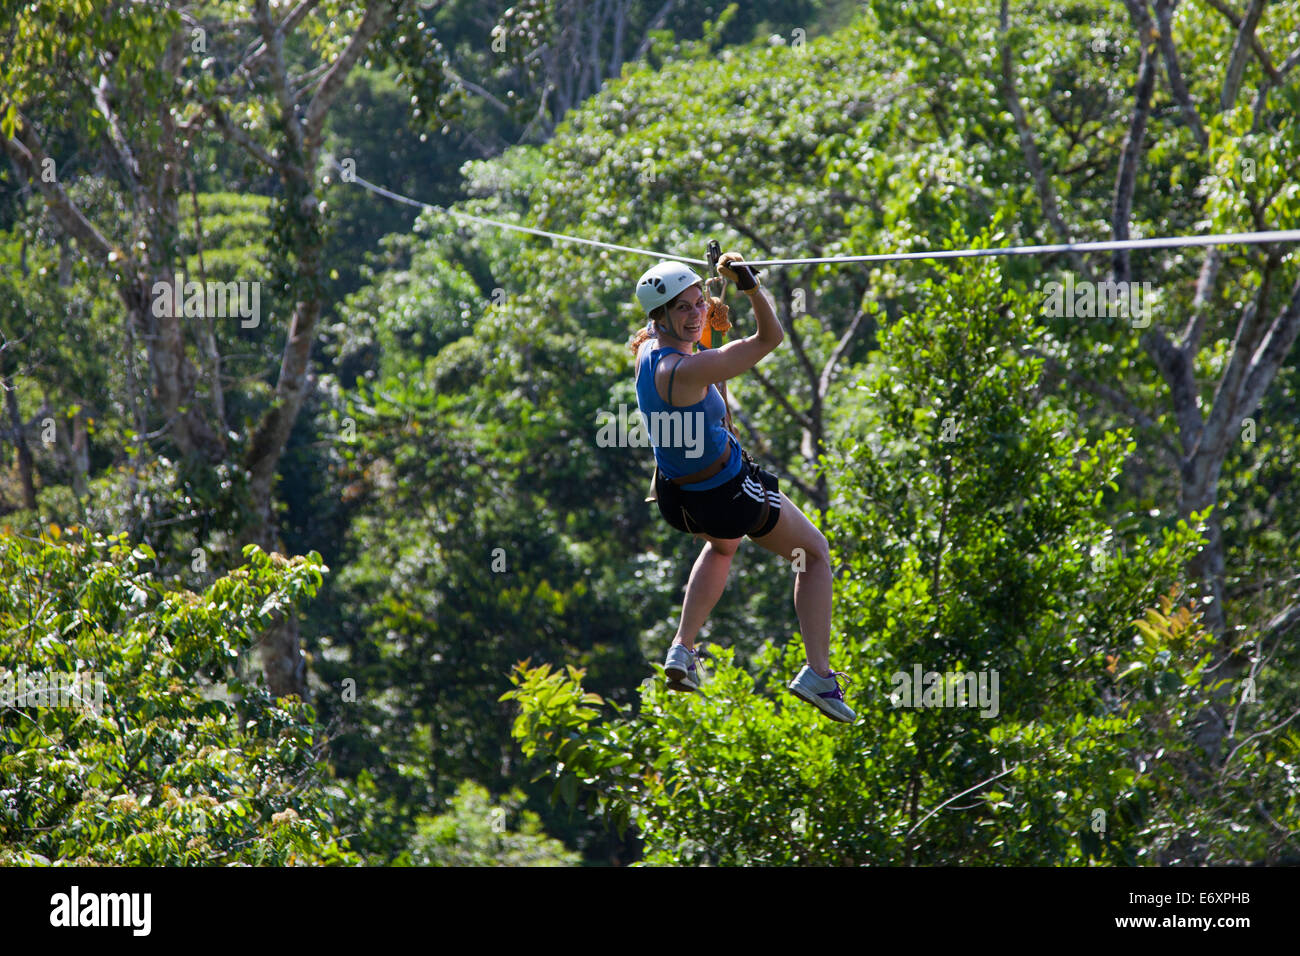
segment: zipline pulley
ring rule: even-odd
[[[716,240],[710,240],[707,247],[707,258],[709,270],[709,275],[705,282],[705,291],[707,303],[706,320],[701,335],[700,344],[705,348],[713,348],[713,332],[718,332],[717,348],[722,346],[726,330],[730,330],[729,310],[724,301],[727,282],[718,272],[718,262],[721,256],[720,243]],[[724,403],[725,413],[724,422],[726,429],[739,439],[733,424],[726,384],[724,380],[718,384],[718,389]],[[718,296],[711,295],[711,284],[716,281],[719,285]]]
[[[713,332],[718,332],[718,347],[722,344],[725,332],[730,329],[729,310],[724,301],[727,281],[718,272],[718,262],[721,256],[720,243],[716,240],[709,240],[706,257],[709,269],[709,275],[705,283],[705,291],[707,303],[706,321],[701,337],[701,345],[705,348],[713,348]],[[718,282],[717,295],[713,293],[713,282]]]

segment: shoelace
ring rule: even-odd
[[[847,674],[843,672],[837,672],[832,670],[829,677],[837,683],[833,692],[836,699],[844,702],[843,689],[839,683],[838,678],[843,678],[845,687],[851,682]]]

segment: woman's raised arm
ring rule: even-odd
[[[784,332],[775,314],[771,299],[760,286],[748,292],[759,327],[755,333],[743,339],[734,340],[720,347],[699,352],[681,361],[677,381],[696,389],[728,380],[750,369],[783,342]]]
[[[772,300],[761,287],[753,271],[745,266],[739,254],[729,251],[718,260],[718,271],[723,277],[732,281],[749,297],[756,317],[757,330],[753,335],[729,343],[719,348],[706,350],[679,362],[681,381],[692,388],[706,388],[710,385],[723,382],[750,369],[783,341],[784,332],[776,316]]]

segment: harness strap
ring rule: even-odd
[[[705,468],[689,475],[668,479],[670,483],[679,486],[701,482],[721,472],[728,462],[730,455],[730,440],[725,445],[722,453],[715,461]]]
[[[685,506],[679,503],[679,509],[682,516],[683,522],[690,533],[694,535],[701,532],[692,529],[693,522],[691,520]]]
[[[668,387],[668,396],[667,400],[669,405],[672,406],[671,396],[674,378],[677,370],[684,358],[684,355],[671,369]]]

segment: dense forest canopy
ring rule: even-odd
[[[357,179],[467,215],[698,259],[710,239],[755,261],[1300,228],[1300,5],[1262,0],[1161,0],[674,3],[615,0],[464,2],[0,0],[0,679],[0,863],[454,865],[698,864],[1109,865],[1299,862],[1300,498],[1292,478],[1300,451],[1300,253],[1288,242],[958,259],[774,265],[761,270],[786,339],[728,388],[740,440],[827,536],[835,580],[832,650],[858,721],[832,726],[782,689],[803,662],[788,562],[744,544],[705,631],[706,693],[668,694],[661,666],[699,543],[665,525],[645,496],[650,450],[600,440],[600,423],[637,403],[627,339],[646,322],[632,287],[654,258],[528,236],[382,198]],[[18,701],[31,676],[86,675],[95,706]],[[731,294],[733,337],[755,331],[753,309]],[[983,701],[952,699],[965,674]]]

